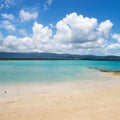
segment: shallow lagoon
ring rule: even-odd
[[[89,67],[98,68],[108,70],[112,70],[119,71],[120,69],[120,61],[107,61],[89,60],[36,60],[38,61],[30,60],[21,61],[17,60],[12,60],[14,61],[0,61],[0,82],[1,84],[26,83],[46,83],[57,82],[74,80],[93,80],[97,78],[97,79],[101,80],[102,78],[99,77],[100,73],[97,70],[89,69]]]

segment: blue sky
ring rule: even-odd
[[[49,52],[60,53],[83,54],[106,55],[120,55],[120,16],[119,12],[120,10],[119,5],[120,7],[120,1],[118,0],[112,1],[114,0],[28,0],[0,0],[0,52]]]

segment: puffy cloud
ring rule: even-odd
[[[51,36],[52,36],[52,30],[47,26],[44,27],[43,25],[36,22],[35,21],[32,29],[33,29],[33,39],[39,40],[44,43],[48,42],[49,41]]]
[[[0,45],[2,45],[3,39],[2,33],[0,31]]]
[[[120,46],[119,42],[120,36],[119,34],[114,34],[113,33],[112,38],[119,40],[115,43],[113,43],[108,39],[112,36],[109,35],[113,25],[109,20],[104,21],[100,23],[99,24],[96,18],[91,18],[85,17],[82,15],[77,15],[77,13],[71,13],[61,20],[57,22],[55,28],[49,26],[45,26],[37,22],[34,22],[32,29],[32,33],[31,37],[27,35],[25,29],[20,29],[18,32],[24,36],[22,38],[10,35],[7,35],[9,36],[3,38],[2,33],[0,36],[0,40],[2,43],[0,46],[0,51],[5,51],[24,52],[47,52],[66,53],[85,54],[95,54],[99,53],[100,54],[113,53],[109,51],[111,51],[116,49],[119,50]]]
[[[46,51],[46,49],[50,49],[48,50],[52,49],[49,47],[53,47],[51,46],[52,42],[51,44],[52,39],[51,41],[52,37],[51,39],[52,35],[52,31],[48,26],[44,26],[41,24],[37,24],[39,23],[35,22],[33,28],[32,27],[33,31],[33,37],[32,38],[34,41],[35,48],[40,51]]]
[[[33,42],[32,38],[28,37],[18,38],[16,36],[10,35],[5,38],[4,39],[4,43],[2,44],[6,47],[6,51],[13,52],[31,52],[32,49],[31,49],[33,46]]]
[[[23,10],[22,10],[18,13],[20,14],[20,18],[22,22],[27,22],[31,20],[36,20],[38,16],[38,12],[34,11],[36,12],[30,12]]]
[[[9,14],[5,13],[0,15],[3,17],[1,18],[6,19],[13,20],[14,19],[14,15],[13,14]]]
[[[109,21],[111,20],[107,20],[101,23],[100,24],[98,30],[105,35],[108,36],[109,33],[113,25],[114,24]]]
[[[113,55],[117,55],[120,56],[120,43],[112,43],[107,45],[105,51],[106,49],[106,53],[104,54],[111,55],[109,54]]]
[[[68,52],[73,53],[73,51],[77,53],[77,51],[81,53],[82,51],[84,54],[84,51],[88,52],[95,51],[101,51],[101,49],[105,49],[106,45],[107,45],[107,41],[106,39],[108,35],[111,28],[109,26],[113,24],[109,21],[109,25],[106,25],[109,27],[105,27],[108,29],[103,29],[99,30],[101,24],[106,23],[106,21],[99,24],[97,21],[97,19],[93,18],[84,17],[83,15],[78,15],[75,13],[73,13],[66,16],[66,17],[59,21],[56,25],[56,34],[54,34],[53,38],[55,42],[55,46],[57,50],[57,51],[66,50]]]
[[[13,25],[10,21],[6,20],[3,20],[1,26],[0,24],[0,28],[4,28],[10,32],[15,32],[16,28],[15,25]]]
[[[56,26],[57,30],[56,34],[54,35],[54,39],[56,39],[58,41],[63,42],[61,41],[66,42],[81,43],[92,41],[94,41],[99,37],[99,33],[97,32],[96,31],[97,26],[98,22],[97,24],[97,19],[93,18],[84,17],[81,15],[78,16],[76,13],[72,13],[72,14],[66,16],[65,18],[58,22]]]
[[[93,49],[103,47],[106,45],[106,40],[102,38],[99,38],[99,39],[93,42],[87,42],[79,44],[73,44],[74,48],[83,48],[88,49],[86,48]]]
[[[12,35],[8,35],[8,36],[4,38],[3,38],[1,33],[0,35],[0,41],[3,41],[3,44],[0,44],[1,51],[22,52],[49,52],[51,49],[51,52],[53,48],[52,41],[50,43],[50,40],[52,36],[52,30],[47,26],[43,26],[42,24],[38,24],[36,21],[33,26],[33,33],[32,37],[26,37],[28,36],[20,38]],[[4,46],[5,50],[1,48],[3,48]]]
[[[111,50],[112,49],[120,49],[120,44],[119,43],[116,43],[108,45],[107,49]]]
[[[113,38],[112,42],[108,42],[108,44],[106,46],[105,51],[106,49],[106,54],[109,55],[109,54],[114,55],[119,55],[120,57],[120,34],[114,33],[116,34],[112,34],[111,37],[112,40]],[[113,40],[114,40],[114,41],[113,42]]]
[[[0,31],[0,51],[6,51],[7,49],[5,45],[3,45],[4,39],[2,33]]]
[[[17,41],[17,37],[15,36],[10,35],[6,37],[4,41],[4,45],[8,47],[9,49],[9,46],[13,46],[16,45]]]
[[[114,53],[114,55],[119,54],[120,56],[120,53],[117,53],[117,51],[120,51],[120,34],[114,33],[116,34],[111,35],[113,36],[111,37],[117,41],[114,41],[114,43],[109,43],[106,48],[106,51],[109,53],[107,54]],[[116,52],[116,53],[115,54],[115,52]]]
[[[112,38],[115,39],[120,43],[120,34],[116,34],[116,33],[112,35]]]

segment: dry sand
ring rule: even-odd
[[[111,80],[95,81],[86,81],[78,82],[80,81],[73,82],[53,84],[49,84],[43,85],[45,84],[37,85],[27,85],[1,86],[0,89],[0,120],[120,120],[120,78],[119,76],[115,77],[111,75],[110,76]]]

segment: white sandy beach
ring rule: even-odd
[[[1,85],[0,90],[0,120],[120,120],[120,76],[116,76],[108,75],[110,79],[105,80],[101,81],[79,81],[62,83],[52,84],[42,84],[34,85],[36,84],[30,85],[32,84],[26,85],[16,85],[12,86],[8,85],[5,86]]]

